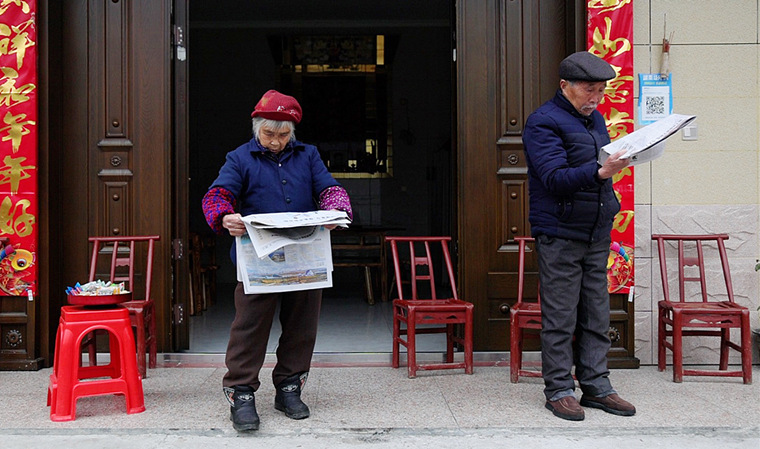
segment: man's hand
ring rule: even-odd
[[[241,236],[247,233],[245,225],[241,218],[241,214],[236,213],[234,214],[228,214],[223,217],[222,226],[228,230],[231,236]]]
[[[631,159],[623,158],[622,157],[627,150],[620,150],[606,159],[602,167],[598,168],[598,177],[601,179],[606,179],[610,178],[621,170],[629,165]]]

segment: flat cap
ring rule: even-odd
[[[616,72],[608,62],[586,51],[581,51],[572,54],[565,58],[559,65],[559,75],[561,79],[572,81],[590,81],[592,82],[605,81],[615,78]]]

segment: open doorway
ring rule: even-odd
[[[453,0],[424,0],[394,4],[391,9],[384,0],[314,2],[310,0],[272,0],[268,1],[218,0],[214,2],[193,2],[190,6],[188,40],[190,186],[188,212],[191,233],[206,241],[202,262],[214,266],[210,293],[200,306],[190,308],[190,352],[224,353],[234,310],[232,293],[237,277],[229,253],[232,237],[211,235],[200,208],[201,198],[217,175],[227,153],[251,138],[250,112],[262,94],[273,87],[296,97],[304,106],[304,119],[295,131],[300,141],[317,144],[333,174],[349,193],[354,211],[354,227],[390,229],[401,235],[451,235],[455,232],[452,84]],[[375,303],[370,305],[362,267],[335,267],[332,289],[325,290],[316,352],[391,352],[390,304],[381,300],[382,292],[375,291]],[[380,44],[384,57],[373,61],[327,60],[322,64],[288,59],[289,52],[304,54],[298,43],[308,41],[315,53],[340,41],[356,47],[367,41],[377,59]],[[337,129],[329,128],[328,115],[358,96],[351,114],[336,118]],[[345,145],[339,130],[351,131]],[[278,332],[274,328],[269,346],[274,346]],[[304,66],[317,66],[311,73]]]

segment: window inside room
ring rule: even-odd
[[[297,135],[299,139],[316,145],[329,171],[337,178],[389,177],[392,173],[392,127],[389,102],[391,98],[389,72],[386,56],[386,35],[352,35],[348,36],[291,36],[274,39],[276,47],[273,52],[280,59],[278,67],[279,86],[282,90],[292,92],[300,101],[304,114],[311,118],[297,126]]]

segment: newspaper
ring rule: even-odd
[[[310,243],[316,238],[318,230],[321,226],[310,226],[280,229],[267,229],[257,228],[247,223],[246,226],[249,238],[256,254],[260,257],[264,257],[288,244],[301,243],[301,244]]]
[[[325,224],[347,225],[350,221],[345,212],[327,211],[317,211],[321,213],[287,213],[250,215],[242,218],[249,234],[236,238],[236,244],[238,279],[243,285],[246,294],[280,292],[324,288],[332,287],[332,273],[333,269],[330,239],[330,231],[325,228]]]
[[[318,211],[287,213],[278,213],[254,214],[242,217],[243,221],[250,224],[255,227],[263,229],[272,228],[287,228],[309,226],[334,224],[346,227],[350,222],[345,211],[329,210],[320,210]]]
[[[286,213],[254,214],[242,218],[257,254],[262,257],[288,244],[299,243],[312,243],[316,237],[318,227],[331,224],[345,227],[350,221],[346,213],[342,211],[314,211],[312,212]]]
[[[332,287],[332,262],[330,240],[330,231],[321,226],[314,240],[309,244],[296,244],[286,245],[273,252],[262,257],[258,257],[251,243],[251,239],[247,235],[236,237],[237,253],[238,280],[243,283],[245,294],[269,293],[325,288]]]
[[[631,161],[630,166],[652,161],[664,154],[665,140],[696,119],[695,115],[672,114],[664,118],[631,133],[603,147],[598,160],[601,165],[609,156],[623,150],[627,150],[623,158],[629,158]]]

